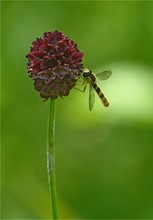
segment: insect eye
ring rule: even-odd
[[[91,73],[91,71],[89,69],[88,71],[84,71],[83,73],[83,77],[89,77]]]
[[[88,77],[89,73],[87,72],[83,72],[83,77]]]

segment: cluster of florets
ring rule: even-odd
[[[59,96],[67,96],[72,88],[74,87],[78,78],[79,78],[83,68],[83,64],[81,62],[83,57],[83,53],[78,50],[76,42],[75,43],[67,37],[65,37],[63,33],[56,31],[52,32],[45,32],[42,38],[38,38],[33,42],[29,53],[26,57],[28,58],[28,71],[29,75],[34,81],[34,85],[36,90],[40,92],[41,97],[47,100],[48,98],[55,99]]]

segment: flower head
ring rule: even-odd
[[[74,87],[78,78],[79,78],[83,68],[83,64],[81,62],[83,57],[83,53],[78,50],[76,42],[75,44],[69,37],[65,37],[63,33],[58,31],[52,32],[45,32],[42,38],[37,38],[34,42],[33,40],[32,46],[29,53],[26,57],[28,58],[28,71],[29,75],[34,81],[34,86],[36,90],[40,92],[40,96],[47,100],[48,98],[55,99],[59,96],[67,96],[72,88]]]

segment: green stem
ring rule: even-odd
[[[54,100],[50,100],[50,104],[48,120],[48,133],[47,150],[47,162],[48,176],[50,191],[51,200],[52,204],[53,215],[53,219],[58,219],[58,215],[57,200],[56,183],[55,165],[55,122],[56,108],[56,104]]]

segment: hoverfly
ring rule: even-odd
[[[102,102],[105,107],[108,107],[109,105],[109,103],[105,97],[101,90],[98,86],[96,82],[96,78],[99,78],[101,80],[105,80],[109,78],[111,76],[112,72],[108,70],[106,71],[100,72],[102,73],[95,74],[90,70],[87,68],[86,67],[83,71],[83,77],[84,79],[83,86],[84,84],[83,93],[86,89],[87,84],[91,85],[90,86],[89,91],[89,110],[91,111],[93,107],[95,99],[94,90],[95,90]]]

